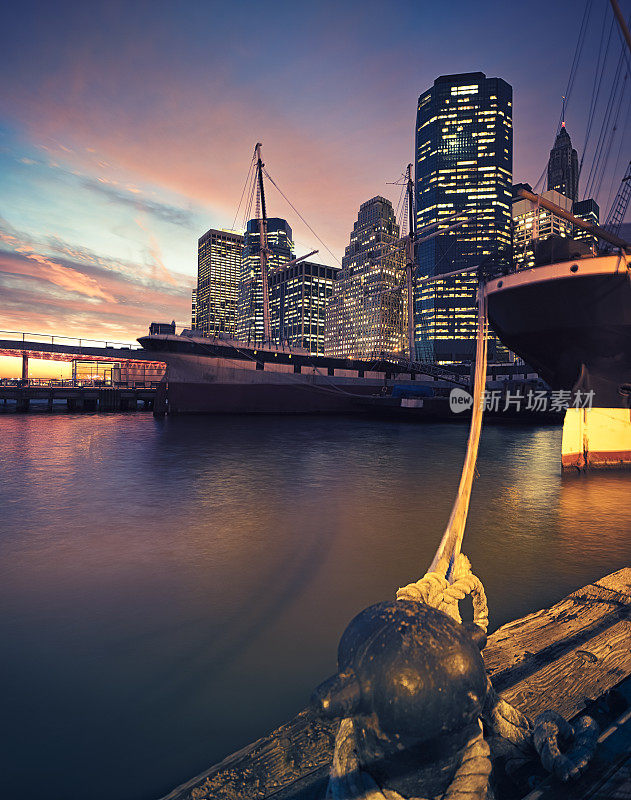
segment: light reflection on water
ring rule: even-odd
[[[465,426],[397,424],[325,419],[180,418],[157,421],[147,414],[123,415],[5,415],[0,420],[2,463],[0,581],[4,723],[11,736],[2,753],[5,790],[26,800],[46,794],[48,800],[143,800],[157,797],[295,713],[306,703],[311,689],[334,669],[337,640],[349,619],[367,604],[392,597],[396,588],[419,576],[428,564],[446,523],[459,477],[467,432]],[[487,588],[493,626],[539,607],[631,561],[629,474],[615,473],[563,478],[559,474],[560,428],[487,427],[484,432],[464,549]]]

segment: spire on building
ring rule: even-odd
[[[578,159],[577,152],[573,147],[563,119],[561,128],[556,138],[554,146],[550,152],[547,173],[547,189],[556,191],[575,202],[578,198]]]

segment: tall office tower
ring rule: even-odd
[[[244,341],[262,342],[264,338],[263,304],[261,274],[259,222],[257,218],[248,222],[243,242],[237,308],[237,339]],[[267,219],[268,274],[293,259],[293,248],[292,231],[285,219],[275,218]]]
[[[333,290],[333,286],[340,269],[336,267],[331,267],[307,261],[301,261],[296,264],[271,271],[269,279],[270,315],[272,338],[274,342],[308,350],[311,354],[323,354],[325,333],[325,309]]]
[[[431,88],[420,95],[417,108],[415,177],[417,228],[442,221],[437,230],[444,231],[433,239],[417,245],[418,278],[431,277],[477,265],[490,257],[497,265],[509,260],[511,237],[512,131],[512,87],[501,78],[488,78],[480,72],[438,77]],[[415,293],[414,310],[415,338],[418,358],[440,362],[466,361],[472,359],[475,353],[477,276],[464,274],[423,284]],[[446,230],[455,220],[443,221],[457,211],[468,219],[463,225],[452,231]],[[489,357],[499,357],[507,351],[497,352],[497,340],[490,339]]]
[[[573,236],[573,225],[563,218],[554,214],[536,203],[516,197],[512,205],[513,233],[513,263],[516,270],[527,269],[535,266],[535,252],[539,243],[553,235],[568,238]],[[558,192],[552,190],[543,193],[542,197],[549,200],[569,212],[573,209],[571,200]]]
[[[195,328],[203,334],[210,336],[222,334],[234,339],[236,329],[236,316],[238,285],[241,263],[241,254],[243,242],[243,235],[233,231],[209,229],[198,241],[198,275]]]
[[[194,331],[196,329],[197,309],[197,290],[193,288],[191,295],[191,327]]]
[[[600,212],[599,205],[591,198],[580,201],[576,201],[573,205],[572,213],[577,217],[593,225],[598,225]],[[582,239],[588,242],[593,251],[596,252],[598,245],[598,239],[582,228],[575,227],[573,235],[575,239]]]
[[[547,189],[556,191],[569,198],[574,202],[578,200],[578,181],[579,175],[577,151],[572,148],[571,140],[563,121],[561,129],[556,138],[554,146],[550,152],[547,173]]]
[[[384,197],[378,196],[362,204],[342,261],[342,267],[326,310],[325,354],[335,356],[357,358],[371,358],[386,355],[401,355],[404,350],[406,319],[406,299],[404,271],[404,248],[398,244],[399,228],[391,202]]]

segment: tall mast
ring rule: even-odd
[[[269,299],[268,270],[268,254],[269,256],[267,237],[267,218],[263,179],[263,165],[261,154],[261,143],[257,143],[255,149],[257,157],[257,168],[258,190],[261,203],[261,215],[258,220],[259,225],[260,243],[260,259],[262,291],[264,334],[264,342],[268,344],[271,343],[271,333]]]
[[[407,335],[408,357],[410,361],[415,361],[414,328],[413,289],[413,281],[412,279],[415,262],[415,225],[414,202],[414,186],[411,175],[412,164],[409,164],[407,170],[407,184],[408,206],[409,228],[406,250],[406,276],[407,298]]]

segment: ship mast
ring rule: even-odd
[[[408,357],[411,362],[415,360],[414,329],[413,286],[413,272],[415,264],[415,224],[414,201],[414,186],[411,175],[412,164],[408,164],[407,171],[407,186],[408,206],[409,228],[406,246],[406,277],[407,299],[407,333]]]
[[[260,260],[262,291],[263,317],[264,331],[264,343],[270,344],[271,340],[271,333],[269,299],[268,270],[268,258],[269,254],[267,238],[267,219],[265,197],[263,179],[263,165],[261,154],[262,143],[257,143],[255,149],[257,160],[257,168],[258,192],[261,204],[261,213],[258,220],[259,225],[260,245]]]

